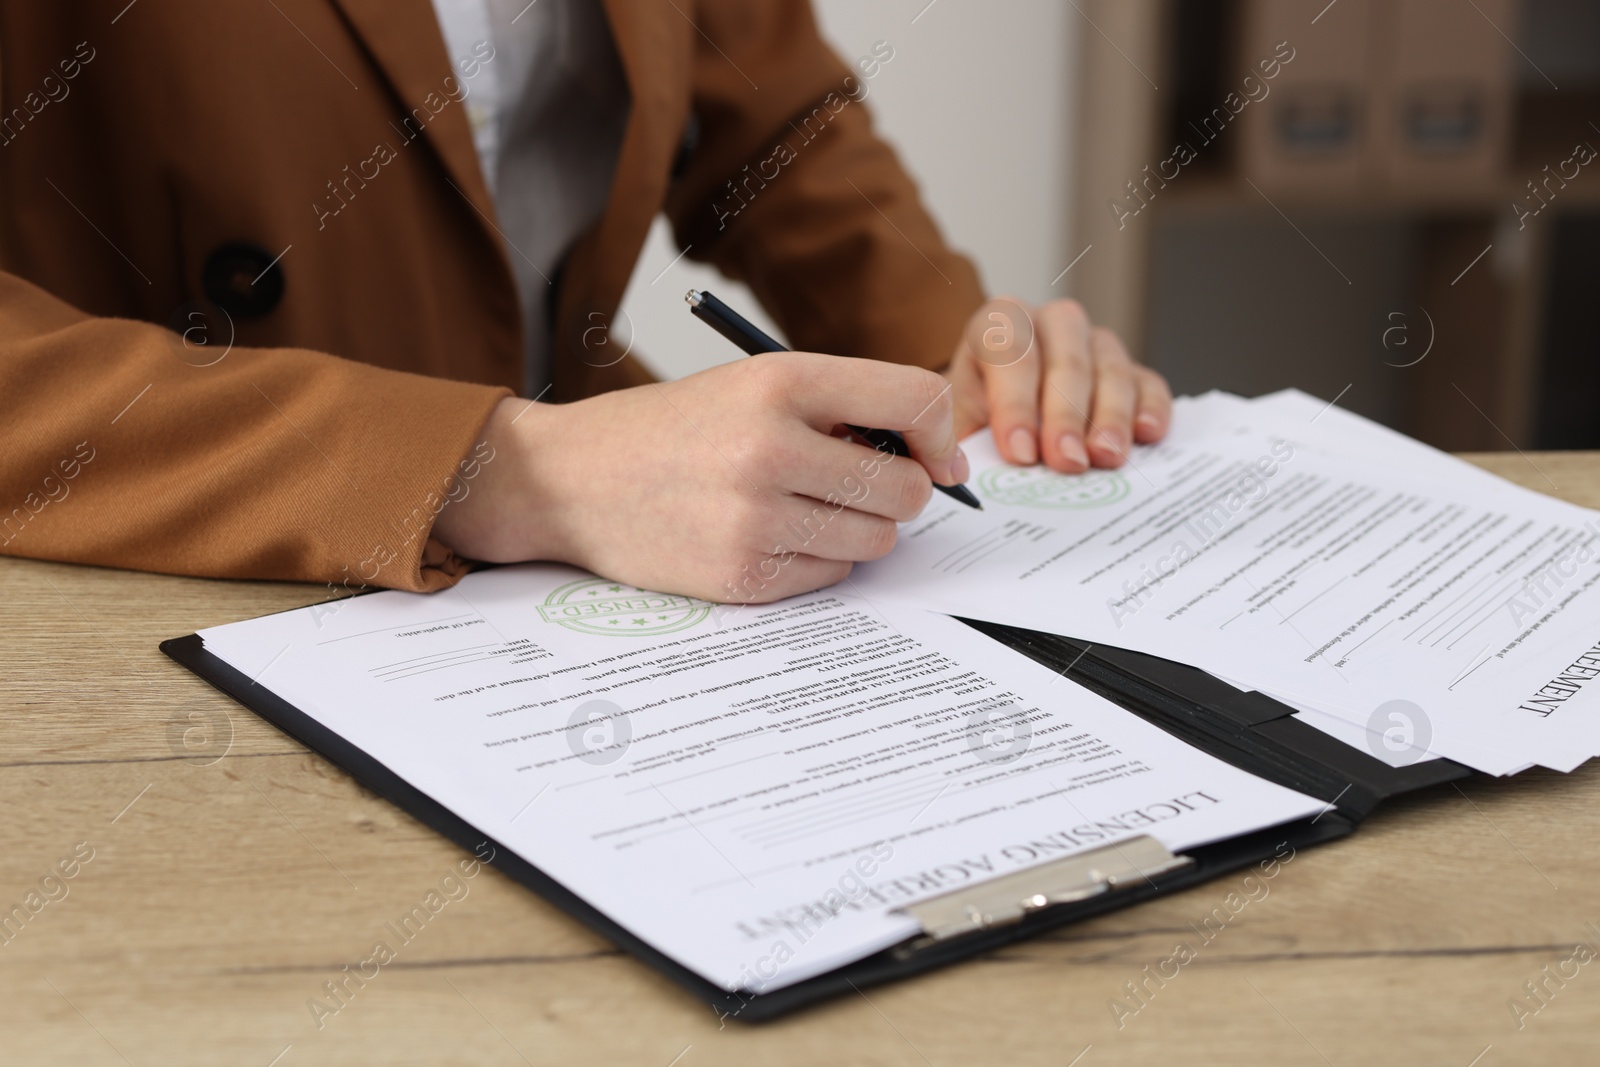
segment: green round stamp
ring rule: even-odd
[[[988,469],[979,476],[979,487],[986,498],[1005,505],[1049,509],[1086,509],[1104,506],[1122,500],[1131,491],[1128,479],[1118,471],[1092,470],[1076,475],[1062,474],[1041,466],[1021,467],[1003,465]]]
[[[586,578],[569,583],[551,592],[538,610],[543,620],[581,633],[598,634],[658,635],[688,628],[708,618],[711,606],[708,602],[684,596],[657,593],[599,578]]]

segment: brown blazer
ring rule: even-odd
[[[0,553],[203,576],[287,579],[432,590],[454,581],[463,563],[429,536],[436,511],[490,459],[473,445],[492,406],[520,382],[521,328],[513,281],[451,69],[429,0],[274,0],[274,4],[184,0],[76,0],[71,4],[0,0],[0,448]],[[556,370],[551,399],[572,399],[650,379],[631,357],[615,364],[605,336],[654,215],[666,210],[682,247],[751,285],[799,348],[938,366],[981,296],[973,268],[947,248],[891,151],[873,135],[853,72],[821,43],[805,0],[604,0],[633,99],[616,175],[602,220],[573,247],[555,284]]]

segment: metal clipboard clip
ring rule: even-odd
[[[1101,894],[1140,883],[1160,874],[1192,866],[1194,861],[1188,856],[1173,854],[1154,837],[1141,835],[909,904],[899,909],[919,922],[924,933],[905,945],[905,951],[913,951],[954,937],[1018,922],[1033,913],[1058,905],[1082,901]]]

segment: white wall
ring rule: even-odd
[[[879,132],[896,148],[952,244],[975,259],[987,290],[1037,301],[1064,293],[1051,283],[1067,264],[1075,55],[1082,18],[1059,0],[900,0],[813,0],[826,37],[848,62],[870,52],[875,41],[888,41],[895,56],[868,85]],[[658,220],[623,302],[622,330],[632,326],[634,351],[665,377],[679,377],[735,357],[731,346],[690,317],[682,296],[691,287],[708,287],[776,334],[747,291],[702,265],[680,259],[664,221]]]

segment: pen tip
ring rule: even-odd
[[[690,289],[686,295],[686,302],[692,307],[698,307],[702,303],[703,295],[698,289]]]

